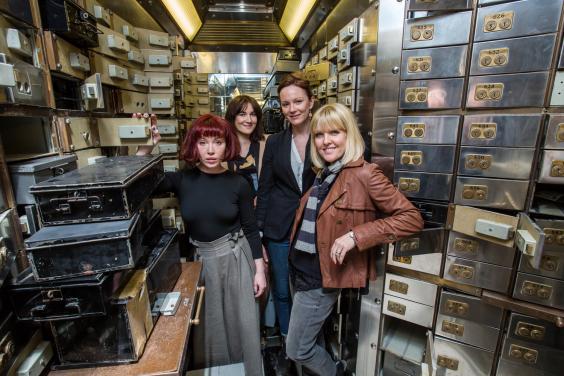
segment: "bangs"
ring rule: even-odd
[[[223,124],[219,124],[218,122],[211,119],[207,119],[193,124],[192,130],[194,138],[199,139],[206,137],[226,138],[225,132],[226,128]]]
[[[336,130],[340,131],[344,131],[346,134],[346,129],[340,121],[330,121],[328,118],[327,121],[321,121],[323,120],[318,121],[313,130],[315,132],[314,133],[318,131],[324,132],[328,132]]]
[[[312,129],[313,133],[320,131],[323,132],[327,132],[336,130],[341,131],[347,132],[345,124],[345,119],[340,118],[339,114],[333,111],[329,111],[326,109],[320,109],[314,116],[312,120]]]

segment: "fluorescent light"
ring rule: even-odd
[[[196,35],[202,24],[192,0],[161,0],[173,18],[189,40],[192,41]]]
[[[279,26],[290,42],[292,42],[317,0],[288,0],[285,7]]]

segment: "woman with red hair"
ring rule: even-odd
[[[182,145],[181,158],[191,167],[185,170],[166,174],[163,182],[157,190],[161,192],[174,192],[179,200],[181,213],[191,241],[196,246],[196,254],[203,264],[203,283],[206,288],[203,311],[203,323],[193,328],[194,332],[193,349],[203,349],[202,359],[195,358],[195,368],[244,362],[246,375],[263,375],[260,341],[259,316],[257,298],[263,294],[266,284],[260,235],[254,215],[253,196],[248,182],[241,176],[224,168],[222,162],[236,158],[240,152],[238,139],[229,123],[220,117],[208,114],[195,120]],[[159,142],[158,130],[153,126],[154,140]],[[145,154],[149,148],[139,149],[138,154]]]

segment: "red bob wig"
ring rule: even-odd
[[[204,137],[211,137],[224,138],[226,145],[225,153],[222,161],[234,160],[240,153],[240,144],[233,128],[227,121],[220,117],[210,114],[205,114],[196,119],[189,130],[183,142],[181,154],[181,158],[189,164],[194,165],[200,160],[197,145],[198,141]]]

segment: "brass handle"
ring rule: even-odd
[[[200,316],[201,308],[203,303],[203,299],[205,292],[205,288],[206,287],[202,286],[201,287],[197,287],[197,292],[201,293],[198,300],[198,304],[196,310],[195,318],[190,320],[190,324],[193,325],[199,325],[200,323]]]

